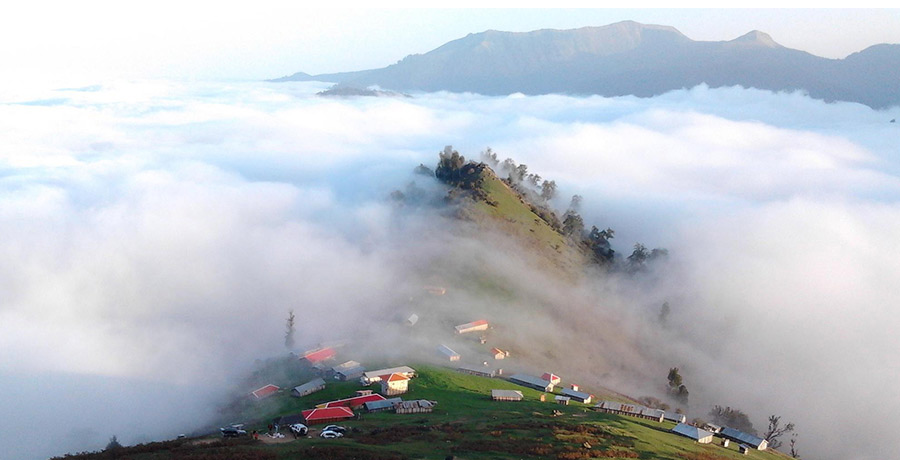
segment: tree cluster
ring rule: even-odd
[[[466,162],[465,157],[448,145],[444,149],[439,155],[440,159],[435,171],[435,177],[440,180],[448,184],[457,186],[467,190],[479,190],[483,180],[481,174],[485,167],[485,163]]]
[[[668,378],[668,392],[680,403],[686,405],[688,404],[689,392],[686,386],[684,385],[682,376],[681,376],[677,367],[674,367],[669,369]]]
[[[717,405],[708,413],[714,424],[730,427],[752,435],[758,435],[747,415],[740,410],[729,407],[724,407]]]

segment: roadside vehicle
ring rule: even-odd
[[[330,439],[342,437],[343,435],[342,433],[333,431],[322,431],[319,436],[326,439]]]

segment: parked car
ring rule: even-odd
[[[323,433],[325,431],[331,431],[343,434],[347,432],[347,428],[342,426],[334,425],[327,425],[322,429]]]
[[[290,425],[290,429],[292,433],[299,436],[303,436],[307,435],[308,431],[308,427],[303,424],[298,423]]]
[[[328,430],[320,432],[320,437],[328,439],[338,438],[343,436],[343,434],[342,433]]]
[[[236,438],[247,434],[245,430],[233,427],[227,427],[223,428],[219,428],[222,433],[223,437],[228,438],[232,437]]]

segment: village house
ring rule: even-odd
[[[554,397],[554,398],[557,404],[564,405],[569,405],[570,398],[566,396],[562,396],[558,395]]]
[[[379,394],[367,394],[369,395],[356,396],[328,402],[317,405],[316,407],[321,408],[344,407],[356,408],[365,404],[366,402],[384,400],[385,398]]]
[[[687,419],[686,415],[668,411],[664,411],[664,420],[677,423],[686,423]]]
[[[405,366],[396,367],[364,372],[360,380],[363,385],[369,385],[380,381],[382,375],[401,374],[409,378],[413,378],[416,376],[416,372],[412,367]]]
[[[768,445],[768,441],[762,438],[728,427],[723,427],[719,434],[720,436],[742,444],[744,444],[759,450],[766,450]]]
[[[491,350],[491,354],[492,354],[495,360],[500,360],[504,359],[509,356],[509,352],[507,351],[502,350],[498,348],[492,348]]]
[[[493,378],[502,375],[502,369],[493,370],[484,368],[464,367],[460,367],[455,370],[461,373],[483,377],[489,378]]]
[[[479,320],[468,323],[459,325],[455,327],[456,333],[461,334],[472,332],[483,331],[488,330],[490,324],[485,320]]]
[[[713,442],[713,433],[684,423],[678,423],[671,431],[682,436],[692,439],[701,444],[707,444]]]
[[[361,377],[365,371],[365,369],[360,363],[351,360],[331,368],[330,374],[336,379],[342,381],[347,381],[356,379]]]
[[[408,389],[409,378],[402,374],[396,373],[393,374],[381,376],[381,393],[386,396],[391,396],[406,393]]]
[[[440,345],[437,350],[444,358],[450,361],[457,361],[460,359],[460,355],[445,345]]]
[[[564,388],[560,392],[565,396],[567,396],[576,401],[583,403],[588,404],[592,401],[593,395],[586,393]]]
[[[419,318],[418,314],[413,313],[405,320],[405,324],[408,326],[413,326],[418,322]]]
[[[291,395],[295,397],[302,397],[316,392],[324,389],[326,384],[322,378],[316,378],[316,379],[298,386],[294,387],[291,392]]]
[[[340,407],[318,408],[302,411],[302,414],[307,425],[322,423],[329,423],[342,421],[354,417],[354,413],[349,407],[339,406]]]
[[[525,374],[516,374],[509,377],[508,380],[513,383],[540,391],[549,392],[553,392],[554,384],[549,381]]]
[[[394,405],[396,414],[406,414],[429,413],[433,412],[433,408],[438,402],[425,400],[415,400],[411,401],[402,401]]]
[[[373,401],[367,402],[363,405],[367,412],[381,412],[385,411],[394,410],[394,405],[398,403],[402,402],[402,398],[398,397],[394,398],[391,398],[378,401]]]
[[[620,415],[624,415],[662,422],[664,418],[663,411],[655,409],[651,409],[644,406],[613,401],[601,401],[593,407],[603,412]]]
[[[273,395],[281,389],[279,387],[271,384],[269,384],[251,392],[251,395],[257,400],[263,399]]]
[[[303,355],[299,359],[304,362],[311,366],[333,359],[336,355],[336,351],[332,347],[328,347],[308,352]]]
[[[495,401],[523,401],[523,395],[521,391],[515,390],[508,390],[492,389],[491,392],[492,399]]]
[[[561,381],[560,377],[552,373],[545,373],[540,377],[544,380],[548,381],[554,385],[558,385]]]

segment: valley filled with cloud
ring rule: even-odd
[[[596,318],[574,328],[564,314],[546,325],[562,344],[590,352],[570,365],[570,375],[635,396],[658,393],[668,367],[678,366],[691,388],[690,416],[704,417],[713,404],[741,408],[761,430],[768,415],[779,414],[797,425],[802,451],[818,458],[885,458],[899,446],[887,421],[898,409],[900,301],[900,149],[900,110],[876,111],[856,103],[825,103],[797,93],[776,94],[751,89],[698,87],[653,97],[486,96],[440,93],[395,97],[323,98],[324,83],[198,82],[123,79],[86,87],[0,92],[0,250],[0,384],[0,405],[10,409],[0,426],[0,444],[10,447],[8,458],[38,458],[103,447],[112,434],[127,444],[174,436],[211,422],[217,405],[235,393],[234,382],[258,360],[282,353],[285,312],[298,312],[298,341],[307,346],[372,330],[361,321],[393,322],[400,290],[418,283],[415,272],[450,239],[510,273],[511,289],[531,289],[557,312],[576,312]],[[476,161],[487,147],[558,183],[557,209],[564,211],[572,194],[582,195],[584,222],[617,231],[612,246],[626,257],[635,243],[669,249],[669,261],[639,280],[620,275],[585,277],[570,299],[562,286],[540,284],[540,275],[525,258],[500,251],[502,235],[485,235],[483,242],[453,233],[445,216],[427,210],[398,212],[389,195],[412,181],[429,190],[441,186],[411,172],[420,162],[433,168],[445,144]],[[661,303],[672,305],[665,328],[657,323]],[[466,285],[449,285],[448,289],[465,293]]]

